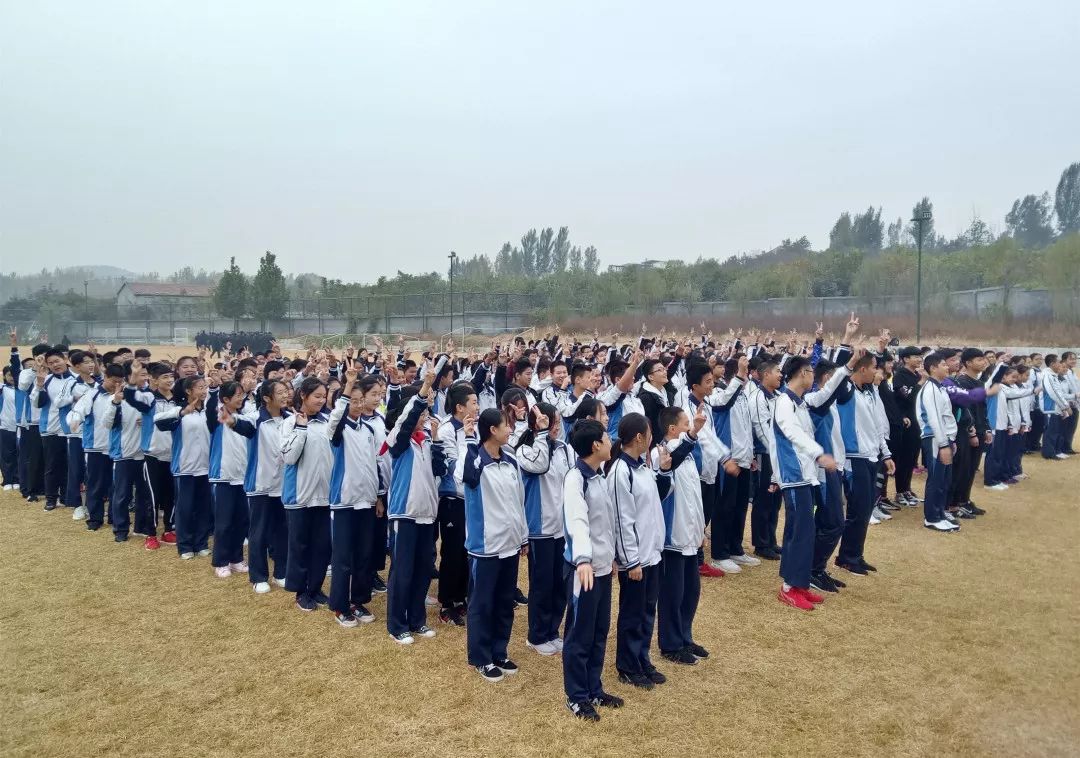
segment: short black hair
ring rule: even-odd
[[[675,406],[670,406],[662,409],[658,418],[658,424],[661,434],[666,437],[669,429],[678,422],[681,415],[686,412],[681,407]]]
[[[570,434],[570,446],[581,459],[592,455],[595,444],[602,442],[606,430],[600,422],[590,419],[575,422]]]
[[[488,408],[480,414],[477,424],[477,430],[481,444],[491,437],[491,428],[500,426],[507,421],[502,412],[495,408]]]
[[[838,365],[827,359],[821,358],[818,362],[814,369],[815,384],[822,384],[825,375],[834,372]],[[785,381],[790,376],[786,366],[790,364],[790,358],[787,365],[785,363],[784,372]]]
[[[263,379],[269,379],[269,374],[275,371],[279,371],[284,370],[285,366],[283,362],[278,360],[268,360],[263,366]]]
[[[532,369],[532,364],[527,358],[521,357],[513,365],[513,375],[515,378],[527,370]]]
[[[925,357],[923,363],[924,370],[929,373],[932,369],[946,360],[943,354],[939,352],[933,352]]]
[[[785,381],[789,381],[800,372],[810,366],[810,360],[804,356],[792,356],[786,363],[783,370]],[[825,363],[828,361],[819,361],[819,368],[821,363]],[[815,380],[817,376],[815,369]],[[835,369],[835,363],[832,368]]]
[[[63,350],[56,347],[52,347],[44,353],[45,360],[52,357],[58,357],[65,358],[65,354]]]
[[[446,411],[452,415],[456,412],[458,406],[463,406],[467,404],[470,397],[477,394],[474,386],[469,381],[458,381],[451,385],[447,392],[445,405]]]
[[[147,359],[151,357],[151,351],[145,348],[141,348],[134,351],[134,358],[141,360]]]
[[[686,386],[692,389],[695,386],[701,384],[705,377],[711,375],[712,371],[711,367],[705,362],[701,361],[692,361],[686,370]]]
[[[116,364],[109,363],[105,368],[104,374],[106,378],[111,377],[115,378],[126,379],[128,372],[125,366]]]

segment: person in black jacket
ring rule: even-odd
[[[893,438],[895,446],[894,459],[896,468],[895,481],[898,502],[902,505],[914,507],[921,502],[911,489],[911,478],[919,455],[920,433],[915,414],[915,399],[924,380],[917,371],[922,359],[922,352],[919,347],[909,346],[899,350],[900,365],[896,369],[893,377],[892,388],[895,401],[901,416],[901,433]]]
[[[889,424],[889,432],[888,445],[895,461],[900,441],[905,431],[904,417],[897,402],[892,384],[895,364],[894,356],[886,351],[879,357],[879,364],[883,374],[883,379],[878,385],[878,393],[885,411]],[[879,475],[881,483],[877,505],[886,510],[896,510],[900,507],[887,497],[888,478],[883,471]],[[896,491],[898,497],[901,493],[901,489],[897,486]]]
[[[959,515],[977,516],[986,513],[971,500],[971,489],[986,448],[992,441],[993,433],[988,421],[985,403],[977,403],[963,408],[958,425],[958,435],[956,463],[953,468],[953,479],[950,496],[950,503],[958,507]],[[968,348],[961,352],[961,369],[954,380],[959,387],[970,390],[984,387],[983,375],[988,367],[988,362],[981,350]],[[962,446],[967,447],[963,455],[959,455]]]
[[[652,428],[653,438],[659,440],[664,438],[665,430],[660,426],[659,418],[663,409],[673,405],[677,391],[669,376],[669,368],[664,363],[657,359],[648,359],[642,363],[642,372],[643,382],[638,393],[638,398],[642,405]]]

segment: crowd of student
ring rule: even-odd
[[[212,356],[219,356],[225,353],[239,353],[245,350],[251,354],[264,354],[276,348],[276,342],[272,334],[268,332],[207,332],[203,330],[196,334],[194,342],[197,349],[204,349]]]
[[[154,362],[148,350],[104,352],[40,344],[21,357],[14,332],[0,400],[0,460],[4,487],[51,511],[64,504],[94,532],[108,522],[117,543],[140,534],[148,551],[174,543],[182,560],[208,556],[218,578],[243,573],[259,595],[283,586],[303,612],[327,605],[343,628],[373,621],[372,594],[387,593],[386,627],[393,640],[405,646],[437,634],[427,623],[426,605],[438,605],[441,622],[466,627],[468,663],[490,682],[519,672],[508,651],[516,604],[528,604],[527,646],[544,656],[561,654],[567,706],[578,718],[598,720],[597,707],[620,707],[623,699],[605,692],[601,677],[617,575],[616,666],[620,681],[647,690],[667,681],[650,656],[655,628],[661,659],[690,666],[709,656],[692,632],[702,581],[778,560],[780,602],[808,612],[845,586],[828,564],[860,576],[878,570],[865,559],[868,526],[891,518],[890,512],[922,504],[924,527],[946,534],[984,513],[970,494],[981,465],[986,488],[1004,490],[1024,479],[1023,454],[1037,450],[1054,462],[1071,456],[1080,395],[1073,354],[1016,356],[973,349],[894,347],[885,332],[867,348],[854,346],[860,324],[853,313],[839,345],[826,346],[820,325],[814,343],[780,343],[762,334],[640,338],[630,344],[545,340],[493,346],[487,355],[427,352],[419,365],[399,350],[309,351],[306,358],[284,359],[276,346],[215,361],[206,355]],[[911,489],[920,455],[928,474],[922,498]],[[528,559],[529,597],[516,588],[520,556]],[[749,510],[752,555],[742,545]],[[777,534],[780,505],[786,512],[782,540]],[[438,598],[427,595],[437,575]]]

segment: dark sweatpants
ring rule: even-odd
[[[86,476],[85,458],[82,447],[82,439],[78,437],[70,437],[66,439],[67,451],[67,468],[65,490],[63,501],[68,507],[76,508],[83,505],[82,489]]]
[[[366,605],[371,599],[371,573],[368,569],[371,545],[371,531],[374,520],[374,507],[358,508],[347,507],[332,510],[331,589],[329,595],[329,606],[332,611],[345,614],[349,612],[351,605]]]
[[[769,492],[772,481],[772,468],[770,456],[762,453],[759,457],[759,469],[756,473],[757,481],[751,511],[751,538],[755,550],[778,548],[776,537],[779,511],[782,499],[781,492]]]
[[[19,481],[21,489],[21,494],[25,497],[38,496],[44,493],[44,471],[42,441],[38,427],[35,423],[21,429],[19,440]]]
[[[273,577],[283,581],[286,576],[289,542],[286,515],[280,496],[260,495],[253,495],[249,497],[250,515],[248,552],[249,578],[252,583],[268,582],[270,578],[268,552],[273,559],[274,563]]]
[[[507,558],[491,557],[470,557],[471,568],[467,620],[467,657],[469,665],[477,667],[504,661],[508,658],[507,649],[512,630],[514,615],[514,592],[518,575],[519,555],[515,554]]]
[[[983,447],[981,439],[978,440],[980,445],[972,447],[968,439],[960,439],[957,444],[957,448],[952,467],[952,481],[950,499],[952,505],[961,506],[971,501],[971,491],[983,454]]]
[[[465,506],[463,498],[443,496],[439,501],[438,514],[441,559],[439,567],[438,598],[442,607],[448,609],[465,603],[470,579],[470,572],[467,553],[465,547]]]
[[[243,544],[248,534],[249,520],[248,503],[242,485],[235,485],[222,482],[216,482],[212,484],[215,516],[214,521],[214,545],[212,555],[212,564],[215,568],[243,562],[244,555]]]
[[[809,588],[816,539],[815,510],[815,489],[811,484],[782,490],[785,507],[785,518],[784,541],[779,570],[780,575],[784,582],[790,586],[805,589]]]
[[[67,474],[67,438],[59,434],[42,436],[41,441],[44,464],[44,493],[46,503],[55,505],[58,501],[62,501],[62,496],[66,488]]]
[[[328,506],[290,508],[286,510],[289,542],[286,581],[286,590],[301,595],[313,597],[321,592],[331,554],[330,510]]]
[[[661,563],[661,582],[658,603],[658,644],[661,652],[677,652],[693,642],[692,627],[700,596],[700,577],[694,556],[686,556],[674,551],[664,551]]]
[[[561,538],[550,538],[530,539],[528,557],[529,596],[528,611],[528,634],[527,639],[530,644],[537,645],[552,641],[559,636],[559,629],[566,607],[566,586],[563,579],[564,549],[565,540]]]
[[[630,579],[627,571],[619,571],[619,612],[617,622],[616,667],[618,671],[630,674],[645,674],[653,669],[649,654],[654,630],[661,575],[661,562],[651,566],[642,567],[642,580]]]
[[[813,573],[825,571],[829,559],[835,550],[844,530],[845,522],[842,474],[838,471],[824,473],[824,480],[820,487],[820,503],[815,513],[815,538],[812,567]]]
[[[610,622],[612,583],[611,573],[601,577],[594,577],[592,590],[586,591],[580,587],[575,566],[564,560],[564,573],[569,601],[562,657],[565,693],[571,702],[583,702],[599,696],[603,692],[602,673]],[[685,559],[692,565],[694,577],[698,577],[696,556],[690,556]]]
[[[392,555],[388,585],[387,618],[387,627],[390,634],[395,635],[417,630],[426,625],[426,612],[425,601],[431,578],[431,571],[434,559],[434,524],[420,524],[408,519],[394,519],[390,526],[391,551]]]
[[[837,560],[840,563],[858,563],[863,560],[865,539],[875,500],[875,486],[878,463],[861,458],[850,458],[852,471],[844,530],[840,543]]]
[[[718,480],[722,479],[719,507],[712,527],[712,543],[715,547],[718,540],[722,540],[722,551],[725,557],[744,555],[743,542],[745,524],[751,486],[751,471],[747,468],[740,468],[740,473],[734,477],[722,472],[718,472]],[[717,520],[721,528],[718,530]]]
[[[18,437],[16,431],[0,430],[0,474],[3,486],[11,486],[20,484],[18,467]]]

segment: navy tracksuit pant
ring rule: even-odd
[[[759,469],[756,473],[757,479],[751,513],[751,538],[754,549],[774,549],[778,547],[776,536],[778,524],[778,518],[782,497],[780,492],[770,492],[772,473],[771,460],[769,454],[760,454],[759,459]]]
[[[1045,414],[1046,422],[1042,437],[1041,449],[1043,458],[1050,459],[1055,458],[1056,455],[1064,452],[1062,441],[1062,437],[1064,426],[1062,417],[1055,413],[1053,414]]]
[[[395,635],[417,630],[426,625],[426,614],[425,599],[430,583],[434,557],[434,524],[419,524],[409,519],[394,519],[390,526],[391,562],[388,586],[387,627],[390,634]]]
[[[286,589],[299,595],[313,597],[320,593],[331,557],[331,537],[330,510],[328,506],[286,508],[286,516],[288,523],[288,560],[286,576]]]
[[[60,497],[66,489],[67,473],[67,438],[61,435],[42,436],[41,441],[44,459],[44,492],[46,503],[56,504],[58,501],[63,502],[65,498]]]
[[[1062,420],[1060,437],[1061,451],[1069,454],[1074,453],[1073,446],[1073,442],[1077,430],[1078,414],[1075,407],[1069,417]]]
[[[477,667],[504,661],[508,658],[507,647],[511,635],[514,616],[514,592],[518,576],[519,554],[507,558],[470,556],[470,585],[468,591],[467,628],[467,656],[469,665]]]
[[[83,505],[82,486],[85,481],[86,470],[85,459],[82,446],[82,439],[78,437],[70,437],[66,439],[67,453],[67,466],[65,490],[63,501],[69,507],[75,508]]]
[[[718,560],[744,554],[743,543],[745,524],[751,486],[751,471],[747,468],[741,468],[739,475],[733,477],[720,470],[717,476],[720,490],[719,505],[713,524],[711,535],[713,557]],[[716,545],[718,541],[722,543],[720,547],[721,558],[716,557],[717,550]]]
[[[148,488],[143,475],[141,460],[129,459],[120,459],[113,462],[112,495],[110,502],[110,511],[113,530],[114,534],[128,536],[130,523],[129,514],[129,506],[134,492],[135,511],[134,532],[149,536],[156,536],[156,524],[151,512],[151,503]]]
[[[249,516],[247,499],[242,485],[235,485],[222,482],[216,482],[212,484],[215,515],[214,522],[214,543],[212,555],[212,566],[220,567],[243,562],[243,544],[248,534]]]
[[[820,494],[811,484],[782,490],[785,507],[785,523],[783,549],[779,569],[779,573],[783,581],[790,586],[805,589],[809,588],[816,538],[815,505]]]
[[[643,568],[641,581],[630,579],[627,571],[619,571],[619,611],[617,621],[616,669],[620,672],[631,674],[646,674],[654,669],[649,655],[654,629],[662,568],[662,562]]]
[[[174,511],[177,553],[197,552],[208,548],[211,525],[211,490],[207,475],[176,475],[174,479],[176,487],[176,501]]]
[[[566,584],[563,577],[565,539],[561,537],[530,539],[528,559],[529,602],[528,607],[528,642],[534,646],[549,642],[559,637],[559,629],[566,607]]]
[[[113,462],[107,453],[90,451],[86,455],[86,471],[87,489],[86,506],[88,511],[87,522],[87,529],[95,530],[103,524],[105,513],[105,501],[109,496],[112,489]]]
[[[664,551],[661,563],[661,574],[658,604],[658,642],[661,652],[677,652],[693,642],[692,627],[700,596],[700,577],[694,556],[686,556],[674,551]]]
[[[144,475],[148,484],[156,527],[158,511],[163,513],[163,531],[172,531],[175,527],[174,522],[175,484],[171,469],[170,461],[160,459],[150,456],[146,456],[143,461]]]
[[[1031,409],[1031,427],[1026,436],[1025,443],[1025,449],[1030,452],[1035,452],[1041,450],[1041,437],[1046,425],[1046,416],[1037,405]]]
[[[438,599],[445,610],[465,603],[470,579],[470,569],[468,555],[465,546],[465,506],[463,498],[442,496],[438,508],[438,522],[441,551],[441,558],[439,568]]]
[[[268,582],[270,578],[268,552],[273,559],[274,563],[273,577],[280,580],[285,580],[288,555],[288,530],[285,511],[280,496],[262,495],[251,495],[249,499],[250,515],[248,552],[249,578],[252,583]]]
[[[991,486],[1002,483],[1009,478],[1007,461],[1009,444],[1007,430],[996,430],[993,436],[993,441],[986,454],[984,461],[984,485]]]
[[[843,497],[844,488],[841,471],[829,472],[825,471],[823,482],[820,486],[820,504],[815,513],[815,537],[812,566],[812,572],[826,571],[828,560],[836,549],[845,528],[845,517]]]
[[[952,464],[943,464],[938,457],[938,451],[932,437],[922,439],[923,459],[926,463],[928,471],[924,496],[924,520],[932,523],[944,520],[945,516],[945,509],[948,504],[952,478]]]
[[[728,558],[725,541],[720,535],[724,532],[719,524],[721,485],[724,471],[720,470],[717,474],[716,482],[711,484],[701,481],[700,486],[702,498],[704,521],[706,528],[710,528],[710,557],[714,562]],[[704,548],[699,548],[697,557],[699,565],[704,562]]]
[[[571,702],[584,702],[599,696],[603,692],[602,672],[610,623],[612,575],[594,576],[592,589],[586,592],[581,588],[574,565],[564,561],[564,576],[567,588],[568,608],[562,657],[565,693]],[[692,564],[694,577],[698,577],[696,556],[690,556],[686,559]]]
[[[386,569],[386,561],[389,549],[389,520],[385,513],[381,516],[375,516],[374,522],[370,555],[370,570],[373,575],[378,572]]]
[[[18,466],[18,435],[16,431],[0,430],[0,476],[2,476],[2,485],[11,486],[20,484]]]
[[[863,560],[864,545],[870,518],[875,501],[875,496],[877,469],[880,463],[861,458],[848,458],[852,468],[844,530],[840,544],[837,559],[838,563],[858,563]]]
[[[350,605],[364,605],[371,601],[372,574],[368,569],[372,542],[371,533],[374,523],[374,507],[358,508],[346,507],[332,510],[331,588],[329,595],[329,606],[332,611],[344,614],[350,613]]]
[[[18,473],[22,496],[28,497],[41,495],[44,491],[44,476],[42,438],[37,424],[30,424],[21,429],[18,450],[19,471]]]

